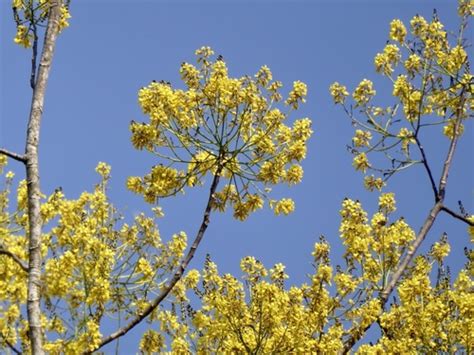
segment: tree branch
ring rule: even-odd
[[[5,255],[11,257],[20,267],[23,271],[28,272],[28,267],[24,261],[22,260],[16,255],[10,251],[6,249],[5,248],[1,243],[0,246],[0,255]]]
[[[457,213],[453,211],[447,207],[443,205],[441,209],[443,211],[447,213],[455,218],[460,220],[464,222],[469,225],[469,226],[474,227],[474,221],[470,220],[462,215]]]
[[[107,344],[124,335],[146,318],[167,296],[182,277],[186,269],[194,255],[201,241],[210,222],[210,218],[214,197],[220,178],[223,166],[219,165],[211,183],[207,204],[204,212],[203,219],[198,232],[188,252],[175,272],[170,282],[166,287],[144,310],[127,324],[108,336],[104,337],[96,348],[90,351],[85,352],[84,354],[91,354]]]
[[[447,182],[450,168],[457,144],[459,136],[458,137],[459,128],[461,125],[463,108],[464,104],[464,97],[465,87],[462,88],[460,95],[460,101],[459,106],[456,113],[456,121],[454,129],[454,135],[449,147],[448,153],[443,166],[443,170],[441,175],[438,189],[438,193],[439,201],[443,201],[445,196]]]
[[[26,157],[23,155],[18,154],[7,150],[2,148],[0,148],[0,154],[2,154],[13,159],[23,163],[26,163]]]

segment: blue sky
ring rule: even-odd
[[[352,90],[363,77],[373,79],[381,100],[389,99],[391,91],[389,82],[375,73],[372,58],[386,44],[390,20],[398,17],[406,23],[417,13],[430,19],[434,7],[448,29],[457,29],[455,1],[181,1],[98,1],[72,0],[70,25],[59,38],[47,92],[41,135],[40,166],[43,192],[50,193],[60,185],[68,197],[77,197],[81,191],[92,189],[98,178],[94,171],[97,162],[104,161],[112,165],[111,200],[129,217],[140,211],[150,211],[150,206],[124,188],[127,176],[145,174],[156,162],[147,153],[134,150],[130,145],[129,120],[146,121],[137,104],[137,91],[154,79],[170,81],[179,87],[179,66],[182,61],[194,62],[194,50],[206,44],[225,57],[231,76],[254,74],[264,63],[271,68],[274,78],[283,82],[287,91],[295,79],[308,83],[308,101],[293,118],[311,117],[315,133],[309,143],[303,183],[290,189],[281,189],[282,194],[292,197],[296,203],[296,212],[289,217],[277,217],[267,209],[256,213],[243,223],[235,220],[228,214],[214,214],[206,236],[192,264],[196,269],[201,267],[206,253],[210,253],[222,272],[238,273],[240,258],[252,254],[268,267],[278,262],[284,263],[290,276],[290,283],[301,284],[311,271],[311,250],[321,233],[332,243],[334,260],[340,262],[342,250],[338,235],[340,206],[344,197],[359,199],[371,214],[375,211],[378,195],[366,192],[362,186],[362,176],[351,167],[352,158],[345,148],[354,133],[348,119],[339,107],[334,106],[328,93],[328,86],[335,81],[343,82]],[[24,149],[25,130],[31,96],[29,81],[30,52],[13,44],[15,29],[8,0],[0,3],[1,28],[0,146],[20,152]],[[432,193],[422,167],[416,167],[394,177],[385,191],[395,191],[398,203],[397,217],[401,215],[417,231],[432,205]],[[207,189],[201,188],[162,202],[166,216],[159,226],[164,239],[183,229],[191,237],[196,233],[206,201]],[[473,144],[472,121],[460,143],[450,178],[447,196],[448,205],[455,209],[460,198],[472,212],[473,176],[472,162]],[[423,249],[447,232],[453,251],[448,260],[455,272],[464,264],[463,249],[468,240],[465,226],[442,214]],[[426,148],[437,173],[447,150],[448,140],[440,134],[426,137]],[[123,345],[122,351],[135,351],[140,331],[136,330]],[[19,164],[10,163],[21,178]]]

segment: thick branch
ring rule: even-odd
[[[17,255],[6,249],[4,247],[1,243],[0,245],[0,255],[4,255],[8,256],[18,264],[23,271],[28,272],[28,267],[24,261],[20,259]]]
[[[460,102],[459,107],[456,113],[456,120],[454,130],[454,136],[450,143],[449,149],[443,166],[443,170],[440,179],[438,190],[438,196],[440,201],[444,200],[446,190],[446,186],[451,165],[452,161],[456,148],[459,136],[458,135],[459,129],[461,125],[463,108],[464,104],[464,87],[460,94]]]
[[[18,154],[7,150],[2,148],[0,148],[0,154],[2,154],[13,159],[21,162],[24,163],[26,162],[26,157],[23,155]]]
[[[127,324],[108,336],[103,338],[97,347],[91,351],[84,353],[86,354],[90,354],[107,344],[124,335],[141,322],[163,301],[182,277],[186,269],[194,255],[205,233],[210,222],[210,217],[215,193],[219,182],[222,166],[219,166],[215,174],[212,182],[206,207],[204,212],[203,219],[198,232],[188,252],[175,272],[172,279],[163,291],[138,315]]]
[[[29,328],[29,336],[32,354],[37,355],[44,355],[42,342],[41,315],[40,301],[41,293],[41,236],[42,224],[40,210],[40,182],[38,156],[40,133],[40,127],[47,83],[59,28],[60,6],[62,0],[50,0],[50,4],[47,27],[44,39],[43,51],[41,55],[33,93],[31,108],[28,123],[26,145],[25,149],[26,163],[27,196],[29,231],[28,235],[29,249],[27,297],[27,312]]]
[[[469,226],[474,227],[474,221],[469,219],[464,216],[453,211],[447,207],[446,206],[442,206],[442,210],[455,218],[460,220],[464,222],[469,225]]]

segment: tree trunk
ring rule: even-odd
[[[58,31],[58,22],[60,14],[60,0],[51,0],[47,26],[42,53],[39,64],[37,78],[34,88],[30,114],[28,124],[25,153],[26,161],[26,176],[27,182],[29,229],[28,233],[29,245],[27,299],[27,312],[29,327],[29,335],[32,354],[44,354],[42,338],[40,298],[41,294],[41,269],[42,265],[41,248],[41,242],[42,224],[40,212],[40,180],[39,175],[38,152],[40,132],[40,126],[43,110],[44,98]]]

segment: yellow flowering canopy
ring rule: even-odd
[[[435,12],[431,21],[417,15],[411,19],[408,29],[400,19],[394,19],[389,25],[389,40],[383,50],[374,57],[374,64],[376,72],[388,78],[393,86],[392,94],[395,99],[394,103],[384,106],[373,103],[376,92],[373,82],[364,78],[352,93],[353,104],[346,101],[350,94],[345,86],[335,81],[330,87],[330,93],[335,104],[342,106],[356,128],[351,151],[354,155],[353,165],[355,169],[365,173],[370,170],[382,176],[367,175],[365,179],[365,186],[370,190],[381,189],[385,181],[396,172],[417,164],[424,163],[420,132],[438,126],[442,126],[442,133],[450,139],[461,136],[464,130],[464,121],[473,117],[471,112],[474,105],[473,88],[474,77],[470,71],[466,43],[463,39],[464,32],[472,13],[472,1],[460,0],[458,10],[461,30],[450,43],[448,34]],[[377,165],[369,161],[368,153],[383,153],[389,162],[389,166],[384,165],[382,160],[376,158]]]
[[[137,150],[145,149],[160,158],[160,164],[153,167],[149,173],[142,177],[130,177],[127,183],[129,190],[143,195],[147,202],[154,203],[160,198],[173,195],[185,188],[203,184],[208,173],[226,180],[226,185],[214,194],[213,208],[222,211],[231,205],[236,219],[243,220],[252,212],[263,207],[266,199],[277,214],[288,214],[295,208],[292,199],[270,200],[271,186],[279,183],[296,184],[301,181],[304,172],[300,164],[306,156],[306,143],[312,133],[310,118],[296,119],[291,126],[288,122],[289,114],[305,101],[307,90],[305,83],[296,81],[285,102],[286,108],[277,108],[283,97],[279,92],[283,83],[273,80],[271,70],[265,65],[255,75],[238,78],[229,77],[226,64],[221,56],[213,60],[214,53],[210,47],[202,47],[196,51],[197,67],[188,63],[181,64],[180,73],[186,89],[176,89],[168,82],[153,82],[139,91],[138,100],[144,114],[150,117],[148,123],[131,122],[132,143]]]
[[[375,343],[362,345],[355,353],[401,353],[470,352],[474,345],[471,334],[474,325],[473,262],[474,252],[469,252],[466,266],[453,281],[448,268],[442,263],[451,250],[445,236],[435,243],[425,256],[419,256],[398,287],[398,294],[384,310],[376,294],[385,287],[389,276],[397,266],[402,255],[416,235],[402,217],[390,223],[390,217],[396,209],[394,194],[380,194],[378,211],[369,218],[359,201],[344,199],[341,210],[340,236],[346,250],[344,257],[346,264],[333,267],[329,256],[330,246],[323,236],[314,246],[312,263],[314,270],[306,284],[287,286],[285,266],[279,263],[268,269],[256,258],[249,256],[242,259],[240,265],[242,276],[240,280],[231,274],[219,274],[217,266],[208,255],[203,271],[190,270],[173,290],[173,309],[161,311],[156,319],[159,324],[159,331],[151,329],[143,335],[139,348],[146,353],[159,352],[167,349],[177,353],[259,353],[264,354],[276,352],[293,353],[338,353],[343,351],[346,340],[377,320],[381,334]],[[164,332],[171,340],[167,345],[163,340]],[[433,283],[433,271],[438,272]]]
[[[76,199],[67,199],[61,189],[42,199],[41,214],[45,229],[43,234],[42,255],[45,261],[42,277],[43,327],[48,338],[44,346],[47,352],[53,354],[65,353],[75,354],[95,348],[101,339],[100,326],[107,322],[116,322],[117,316],[126,318],[134,316],[146,306],[151,295],[160,291],[162,286],[180,263],[187,245],[187,235],[183,232],[176,233],[166,241],[162,240],[156,221],[162,215],[159,209],[154,209],[155,217],[148,217],[141,213],[128,223],[124,223],[123,218],[109,201],[106,193],[111,167],[101,161],[95,170],[100,176],[100,181],[92,192],[84,192]],[[0,249],[5,249],[17,257],[17,262],[8,255],[0,254],[0,350],[10,344],[18,344],[25,353],[29,353],[28,325],[23,312],[26,305],[27,287],[27,272],[19,264],[27,265],[28,255],[28,243],[26,235],[28,225],[26,181],[21,181],[17,189],[17,207],[10,206],[10,195],[14,174],[8,171],[0,183]],[[6,157],[0,154],[0,174],[6,164]]]

